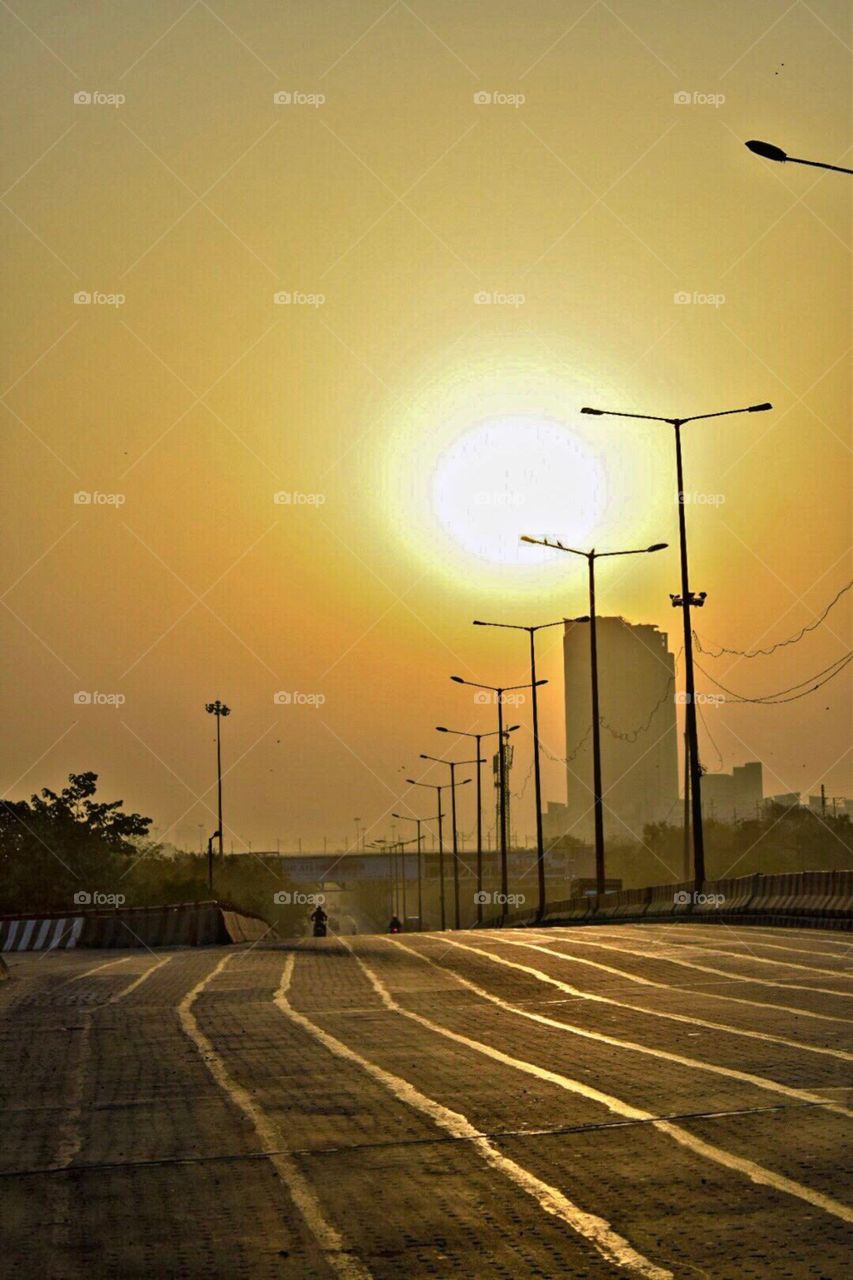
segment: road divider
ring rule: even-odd
[[[579,896],[552,903],[539,920],[531,907],[484,919],[480,928],[592,924],[612,921],[676,920],[728,923],[749,923],[849,930],[853,925],[853,870],[809,871],[776,875],[757,874],[706,881],[699,890],[692,881]]]
[[[272,927],[262,918],[225,903],[211,902],[177,904],[160,907],[116,907],[66,914],[23,915],[0,917],[0,952],[41,951],[76,948],[113,949],[201,946],[256,942],[267,936],[275,937]]]

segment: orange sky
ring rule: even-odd
[[[584,563],[515,549],[516,533],[545,533],[607,548],[669,541],[670,552],[601,569],[599,610],[679,631],[667,594],[679,588],[672,443],[669,428],[578,416],[585,402],[648,413],[695,413],[771,399],[775,412],[685,428],[692,586],[710,593],[695,625],[707,645],[766,646],[807,626],[850,577],[850,179],[763,161],[743,149],[744,138],[769,138],[797,155],[850,165],[850,14],[843,3],[485,3],[165,2],[113,5],[32,0],[0,11],[4,51],[4,444],[4,791],[16,799],[75,770],[97,770],[106,792],[153,816],[164,838],[192,845],[215,825],[211,698],[225,699],[226,839],[237,847],[341,846],[359,814],[374,837],[390,835],[390,808],[430,809],[404,786],[421,752],[452,751],[433,725],[492,728],[492,712],[449,683],[451,672],[492,683],[526,678],[524,637],[471,628],[476,615],[528,624],[585,611]],[[702,762],[712,769],[763,759],[766,790],[849,793],[850,671],[810,697],[783,707],[708,706],[702,731]],[[766,659],[702,661],[727,686],[750,695],[781,689],[823,669],[848,647],[850,609],[843,600],[816,633]],[[552,756],[564,754],[559,628],[542,636],[543,738]],[[466,432],[509,419],[520,433],[498,447]],[[546,762],[545,798],[566,798],[561,766]],[[517,805],[519,836],[533,830],[532,782]],[[525,724],[513,787],[521,790],[532,756]],[[120,696],[124,702],[74,704],[77,691]],[[306,702],[275,703],[276,691],[323,696]],[[475,825],[467,798],[461,826]]]

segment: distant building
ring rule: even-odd
[[[798,808],[800,804],[800,793],[789,792],[771,796],[766,799],[766,805],[792,809]]]
[[[853,801],[845,797],[824,795],[808,795],[808,807],[810,811],[823,816],[833,817],[842,816],[853,816]]]
[[[705,817],[721,822],[731,823],[740,820],[753,819],[760,815],[763,799],[763,768],[761,762],[753,761],[733,768],[732,773],[707,773],[703,775],[701,784],[702,810]]]
[[[651,624],[632,625],[620,617],[597,617],[597,628],[604,826],[609,839],[641,839],[645,824],[667,820],[678,821],[678,769],[674,659],[668,648],[667,635]],[[567,756],[567,800],[564,832],[589,842],[594,836],[591,688],[589,626],[585,623],[566,622],[564,637],[565,701]]]

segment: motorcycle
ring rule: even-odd
[[[327,937],[327,927],[325,921],[319,921],[314,923],[313,930],[313,937]]]

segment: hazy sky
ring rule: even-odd
[[[0,9],[7,89],[2,102],[5,243],[3,524],[4,792],[17,798],[84,768],[99,771],[105,791],[152,816],[165,838],[191,844],[214,827],[213,721],[203,703],[219,696],[234,709],[224,727],[227,844],[340,846],[359,815],[375,837],[390,835],[389,809],[431,812],[430,792],[406,792],[406,775],[443,781],[446,769],[421,772],[418,752],[454,753],[433,725],[493,728],[494,712],[448,681],[452,672],[493,684],[526,679],[525,637],[471,628],[473,617],[539,623],[586,611],[584,562],[516,545],[523,531],[613,549],[668,540],[671,551],[601,566],[598,610],[666,628],[677,653],[680,621],[667,596],[679,589],[671,428],[578,416],[582,404],[687,415],[771,400],[776,411],[684,428],[692,586],[709,594],[695,625],[706,646],[766,647],[808,625],[850,577],[850,179],[764,161],[743,149],[745,138],[768,138],[800,156],[850,165],[850,9],[840,0],[534,2],[367,2],[14,0]],[[702,760],[711,770],[761,758],[767,791],[850,793],[850,672],[792,705],[704,707]],[[797,684],[846,652],[850,613],[843,600],[814,634],[770,657],[699,659],[728,688],[753,697]],[[543,739],[552,757],[564,755],[560,628],[541,637]],[[514,790],[522,789],[532,761],[528,710],[522,707]],[[546,762],[545,798],[565,799],[562,767]],[[520,835],[534,830],[529,781],[515,823]],[[113,697],[75,705],[78,691]],[[469,798],[460,825],[474,828]]]

